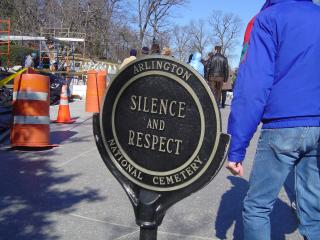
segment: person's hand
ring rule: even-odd
[[[243,175],[243,167],[241,162],[233,162],[229,161],[226,167],[233,175],[242,177]]]

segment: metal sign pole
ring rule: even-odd
[[[140,227],[140,240],[157,240],[157,227],[155,228],[150,229],[148,228]]]

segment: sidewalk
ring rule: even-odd
[[[108,170],[101,159],[94,142],[91,123],[92,115],[84,112],[84,102],[75,102],[70,104],[72,117],[77,117],[77,122],[70,125],[51,125],[51,135],[52,143],[59,144],[59,147],[46,151],[31,152],[11,151],[4,147],[0,147],[0,240],[6,240],[98,240],[139,240],[139,229],[135,222],[133,210],[127,197],[119,184]],[[230,176],[227,171],[223,168],[214,180],[202,190],[176,204],[168,211],[158,232],[158,240],[198,240],[221,239],[242,239],[241,207],[248,185],[248,181],[257,139],[257,134],[252,141],[245,164],[245,175],[243,179]],[[272,222],[274,240],[288,239],[293,240],[302,240],[297,231],[297,222],[291,210],[286,193],[282,191],[271,218]],[[229,106],[221,110],[224,132],[229,112]],[[51,119],[56,119],[58,105],[51,108]]]

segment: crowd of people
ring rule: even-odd
[[[229,67],[227,58],[222,54],[222,50],[221,46],[215,46],[214,51],[209,53],[206,60],[203,59],[201,53],[196,51],[190,55],[187,63],[197,71],[201,76],[205,78],[214,96],[217,103],[221,108],[225,108],[226,104],[226,100],[227,92],[232,90],[232,79],[229,74]],[[173,57],[172,50],[168,47],[164,47],[161,52],[160,45],[154,42],[150,49],[146,46],[141,49],[141,56],[152,54],[160,54],[166,56]],[[120,69],[137,58],[138,53],[136,49],[130,49],[130,56],[124,59],[120,66]]]

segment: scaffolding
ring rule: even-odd
[[[80,57],[84,58],[85,52],[85,40],[86,34],[78,32],[71,32],[69,28],[41,28],[40,32],[42,37],[46,37],[47,41],[42,41],[39,46],[40,68],[45,67],[44,60],[47,59],[52,63],[50,65],[54,64],[60,69],[64,65],[70,66],[71,70],[74,71],[75,69],[75,57],[79,57],[76,55],[80,55]],[[83,43],[83,50],[82,54],[75,54],[75,43]]]
[[[0,38],[5,36],[5,40],[0,40],[0,61],[3,55],[7,57],[7,66],[11,65],[10,64],[10,19],[4,20],[0,19]]]

